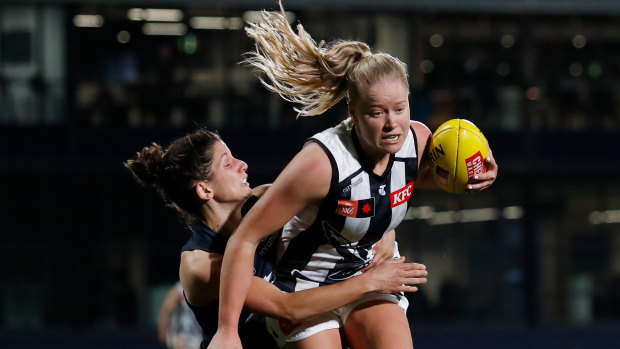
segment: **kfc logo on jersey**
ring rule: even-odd
[[[480,151],[477,152],[477,153],[470,157],[466,159],[466,163],[468,174],[468,178],[471,178],[478,174],[486,172],[486,167],[484,163],[482,155]]]
[[[413,193],[414,183],[414,181],[411,181],[404,187],[396,191],[391,193],[391,207],[393,208],[402,204],[408,201],[411,197]]]
[[[350,200],[338,200],[337,206],[336,213],[347,217],[358,218],[363,218],[370,217],[374,216],[374,197],[370,198],[356,201]]]

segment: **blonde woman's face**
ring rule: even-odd
[[[214,191],[214,199],[218,202],[233,202],[240,201],[252,195],[252,192],[248,183],[246,171],[248,167],[244,161],[235,158],[226,145],[222,142],[216,142],[213,157],[212,167],[213,175],[210,182]]]
[[[362,98],[354,103],[349,103],[349,112],[355,124],[355,129],[362,149],[367,152],[369,156],[379,159],[390,154],[394,154],[401,149],[408,134],[410,125],[410,113],[407,87],[398,79],[391,77],[384,77],[377,82],[369,86],[366,92],[366,98]]]

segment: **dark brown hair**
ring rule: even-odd
[[[195,192],[194,187],[197,182],[211,179],[212,175],[211,167],[215,143],[222,140],[217,133],[204,129],[202,129],[175,140],[165,149],[155,142],[138,152],[136,158],[128,160],[124,164],[139,183],[153,188],[160,193],[166,203],[177,210],[188,226],[195,224],[201,217],[200,209],[202,202]]]

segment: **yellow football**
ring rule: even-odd
[[[436,182],[442,189],[451,193],[464,193],[469,179],[478,174],[486,172],[486,165],[484,160],[489,154],[488,142],[482,132],[470,121],[463,119],[452,119],[444,123],[433,133],[428,153],[431,165],[431,171]]]

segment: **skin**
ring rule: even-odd
[[[339,284],[292,294],[282,292],[275,286],[259,277],[251,277],[248,296],[244,301],[244,308],[280,319],[291,321],[301,321],[324,312],[337,308],[360,297],[367,292],[381,292],[385,293],[417,291],[417,287],[412,285],[426,282],[426,271],[424,265],[412,263],[404,263],[404,258],[387,262],[372,268],[368,272]],[[212,167],[213,175],[210,180],[196,183],[194,187],[197,196],[204,201],[202,212],[205,223],[220,234],[231,235],[241,220],[240,208],[250,195],[262,196],[266,192],[268,185],[251,189],[247,181],[247,164],[233,156],[224,143],[219,142],[214,145],[214,154]],[[218,298],[223,255],[199,250],[194,250],[181,253],[180,279],[190,304],[199,306],[207,304]],[[387,260],[389,252],[393,245],[393,235],[382,243],[386,246],[377,254],[383,254]]]
[[[331,177],[331,164],[325,152],[316,143],[310,143],[301,150],[286,167],[263,197],[249,212],[230,241],[223,260],[218,331],[209,348],[241,348],[237,333],[237,323],[244,299],[250,285],[252,271],[251,266],[257,244],[271,232],[277,230],[306,206],[318,204],[328,193]],[[365,158],[373,164],[373,172],[380,175],[384,173],[389,162],[389,157],[401,148],[411,127],[416,134],[420,151],[419,172],[416,188],[437,188],[429,170],[427,147],[431,134],[430,130],[420,122],[410,121],[407,87],[399,80],[391,77],[385,77],[368,87],[366,100],[350,102],[349,111],[355,123],[355,128]],[[376,302],[369,312],[361,312],[358,318],[354,313],[344,326],[347,336],[363,335],[374,340],[368,347],[379,348],[402,348],[413,347],[409,326],[405,328],[406,320],[404,312],[392,303]],[[490,155],[487,173],[480,175],[478,181],[472,185],[472,191],[482,190],[492,184],[497,174],[497,165]],[[311,347],[325,346],[322,341],[333,344],[339,341],[332,337],[339,335],[336,331],[325,331],[313,336],[308,341],[319,341]],[[376,325],[370,333],[363,332],[367,329],[358,324],[368,321]],[[303,340],[290,347],[305,348]],[[386,316],[394,316],[391,321],[384,321]],[[374,317],[369,314],[380,314]]]
[[[158,329],[158,338],[161,343],[165,344],[166,340],[167,332],[170,324],[170,320],[171,314],[175,308],[179,303],[184,301],[182,294],[178,290],[176,284],[172,287],[171,287],[163,303],[159,313],[157,321]]]

